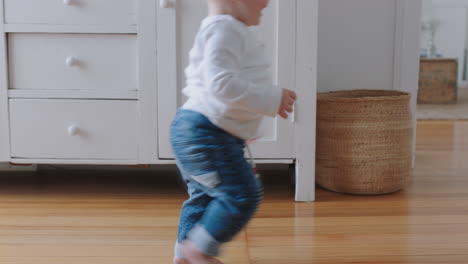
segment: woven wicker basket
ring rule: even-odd
[[[410,175],[412,155],[412,120],[410,110],[410,94],[402,92],[379,90],[353,90],[318,94],[317,125],[317,151],[316,176],[318,184],[328,190],[345,193],[370,195],[390,193],[400,190],[404,187]]]

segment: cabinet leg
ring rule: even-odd
[[[288,169],[288,173],[290,181],[290,184],[294,186],[296,183],[296,170],[295,172],[296,168],[295,163],[293,163],[289,165]]]
[[[299,159],[296,159],[295,168],[295,200],[298,201],[309,202],[315,200],[315,164],[303,162]]]

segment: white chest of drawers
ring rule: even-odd
[[[2,81],[2,103],[2,144],[8,148],[2,148],[1,159],[21,163],[132,164],[157,162],[156,56],[156,1],[140,0],[4,0],[2,4],[3,19],[1,45],[2,62],[1,73],[5,77]]]
[[[0,0],[0,162],[75,164],[161,164],[174,163],[169,143],[169,126],[177,108],[182,104],[184,99],[180,91],[184,84],[183,70],[186,65],[188,53],[201,20],[206,14],[206,0]],[[314,192],[315,97],[316,93],[317,0],[271,0],[261,27],[253,30],[267,45],[267,55],[271,58],[274,72],[273,81],[277,84],[297,91],[303,103],[297,105],[294,120],[266,119],[263,125],[269,133],[253,147],[254,156],[261,162],[296,164],[296,200],[313,200]]]

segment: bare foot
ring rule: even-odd
[[[185,259],[180,258],[176,257],[174,257],[173,264],[190,264],[190,262],[189,262]]]
[[[203,253],[197,249],[193,243],[188,240],[183,241],[183,252],[185,257],[186,257],[190,264],[224,264],[221,261],[211,256],[209,256]]]

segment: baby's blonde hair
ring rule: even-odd
[[[219,14],[228,14],[241,20],[246,20],[248,16],[249,15],[246,7],[243,1],[244,0],[207,0],[209,9],[210,9],[210,13]]]

